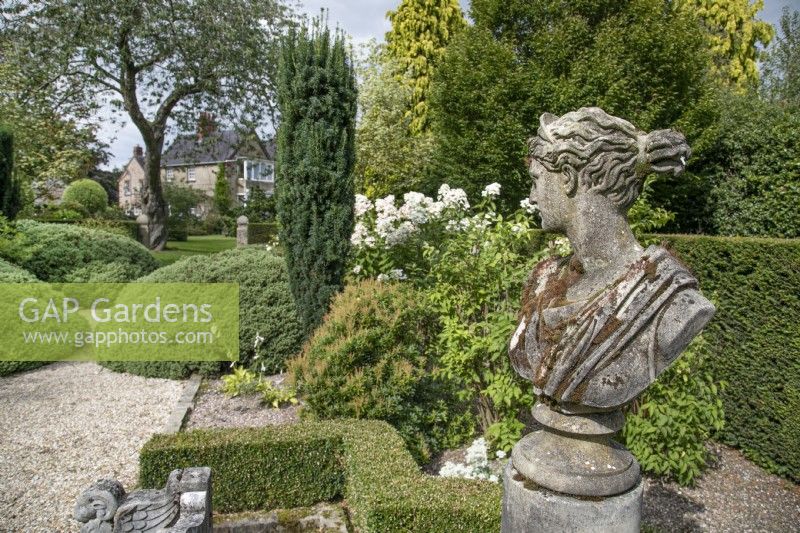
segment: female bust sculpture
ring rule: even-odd
[[[654,245],[644,250],[635,238],[627,221],[627,212],[640,193],[645,177],[652,172],[677,174],[683,171],[690,150],[683,136],[669,129],[643,133],[625,120],[607,114],[599,108],[584,108],[560,117],[543,114],[537,136],[530,140],[532,187],[530,201],[538,204],[544,230],[567,234],[575,255],[561,260],[547,260],[537,265],[524,288],[522,318],[510,345],[511,361],[519,374],[532,381],[541,401],[557,406],[562,413],[576,410],[612,410],[629,402],[645,389],[682,351],[714,314],[715,307],[699,293],[696,279],[668,250]]]

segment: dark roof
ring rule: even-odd
[[[200,141],[196,135],[186,135],[178,136],[165,152],[162,157],[162,166],[174,166],[193,165],[233,160],[242,146],[247,141],[247,135],[243,135],[233,129],[210,134]],[[258,140],[265,155],[269,160],[274,160],[275,152],[275,143],[273,138],[265,142]]]

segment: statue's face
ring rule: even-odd
[[[533,181],[529,201],[538,205],[542,223],[542,229],[546,231],[555,231],[562,232],[566,231],[569,209],[571,201],[564,190],[563,181],[559,175],[548,171],[537,159],[531,159],[529,170]]]

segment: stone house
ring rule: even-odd
[[[142,211],[142,203],[141,192],[144,181],[144,153],[142,147],[137,145],[134,148],[132,157],[125,166],[118,180],[118,205],[125,213],[131,216],[138,216]]]
[[[234,205],[242,205],[253,188],[261,188],[268,197],[274,193],[275,179],[274,165],[275,159],[275,140],[264,142],[254,133],[244,134],[233,130],[217,131],[213,128],[202,128],[198,134],[178,136],[162,155],[161,176],[163,185],[174,184],[201,191],[207,199],[196,207],[195,214],[201,218],[208,214],[214,194],[217,175],[223,164]],[[141,191],[144,180],[144,159],[141,147],[136,146],[132,157],[119,179],[119,205],[127,213],[135,216],[142,212]]]

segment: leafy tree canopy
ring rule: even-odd
[[[3,4],[2,13],[10,46],[5,56],[29,77],[31,91],[47,88],[63,110],[92,114],[108,102],[127,113],[142,135],[146,150],[145,168],[148,180],[142,196],[151,221],[151,248],[162,248],[166,240],[164,228],[167,212],[160,180],[160,162],[168,120],[183,123],[193,120],[199,109],[212,111],[236,124],[256,125],[274,110],[275,72],[278,38],[290,20],[291,10],[280,0],[176,0],[168,2],[141,2],[137,0],[13,0]]]
[[[356,160],[355,177],[357,190],[372,198],[393,194],[401,197],[406,192],[419,189],[426,168],[430,162],[432,141],[430,133],[412,134],[410,129],[411,115],[407,113],[407,104],[410,100],[412,89],[410,85],[395,75],[397,68],[382,46],[373,41],[366,47],[367,56],[357,65],[358,77],[362,80],[359,90],[358,100],[360,116],[356,131]]]
[[[411,90],[408,113],[411,119],[409,126],[413,133],[420,133],[428,130],[428,98],[432,74],[448,43],[457,32],[463,29],[466,25],[458,0],[402,0],[396,11],[390,11],[387,15],[393,27],[386,35],[387,50],[396,74]]]
[[[764,91],[767,96],[773,100],[786,102],[796,105],[800,105],[800,11],[791,12],[785,7],[780,20],[780,34],[767,51],[762,71]]]
[[[577,1],[473,0],[471,14],[476,24],[455,38],[435,74],[431,115],[437,144],[432,184],[446,181],[463,188],[475,199],[486,183],[500,182],[513,209],[531,186],[524,162],[527,152],[525,140],[536,133],[542,112],[559,114],[592,104],[648,130],[670,126],[705,92],[708,63],[705,35],[693,18],[665,7],[661,0],[585,0]]]
[[[757,13],[763,9],[764,0],[715,0],[675,0],[674,4],[676,8],[698,19],[706,29],[712,51],[712,70],[720,79],[740,91],[757,86],[759,75],[757,63],[761,55],[758,46],[767,46],[774,35],[774,29],[771,24],[757,19]]]

